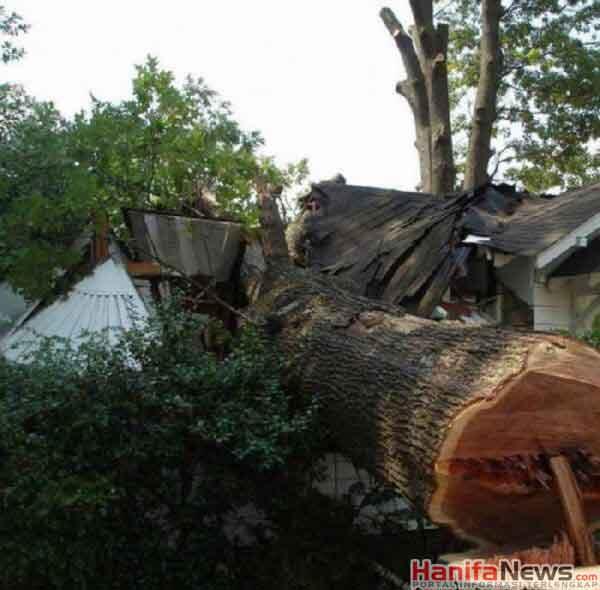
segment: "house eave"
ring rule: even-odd
[[[586,247],[589,242],[595,237],[600,235],[600,213],[598,213],[576,228],[561,238],[549,247],[537,254],[535,261],[535,270],[547,276],[562,262],[578,249]]]

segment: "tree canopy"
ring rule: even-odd
[[[24,21],[22,16],[14,12],[9,12],[5,5],[0,4],[0,33],[2,37],[2,41],[0,45],[0,54],[2,62],[7,63],[14,61],[20,58],[24,55],[24,51],[22,47],[18,46],[15,42],[15,38],[26,32],[29,27]]]
[[[233,116],[230,106],[200,79],[189,78],[180,86],[172,73],[161,68],[156,59],[149,57],[146,63],[136,68],[131,98],[114,104],[93,97],[90,109],[66,120],[51,103],[39,102],[25,95],[17,88],[6,88],[12,103],[0,129],[4,140],[0,145],[0,272],[29,297],[40,297],[49,291],[61,269],[69,268],[77,254],[68,247],[91,219],[100,214],[108,216],[114,229],[122,228],[121,207],[160,207],[190,212],[196,208],[198,201],[208,194],[215,197],[222,212],[250,225],[257,222],[256,196],[259,185],[266,183],[288,187],[304,178],[307,172],[305,160],[282,168],[263,153],[263,140],[259,132],[243,130]]]
[[[467,189],[500,175],[509,180],[519,181],[530,190],[543,191],[553,187],[571,187],[592,182],[598,178],[600,125],[600,98],[596,89],[600,86],[600,3],[596,0],[530,0],[509,2],[498,0],[410,0],[416,25],[407,33],[388,8],[382,14],[399,47],[405,63],[408,80],[397,89],[408,98],[415,114],[418,147],[421,155],[422,187],[435,193],[456,189],[457,177]]]

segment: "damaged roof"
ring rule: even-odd
[[[553,198],[537,198],[529,196],[511,217],[510,222],[501,233],[493,236],[490,246],[509,253],[526,256],[534,256],[552,245],[595,215],[600,214],[600,183],[593,185],[569,192]]]
[[[548,247],[595,214],[600,212],[600,184],[550,199],[519,193],[511,186],[490,184],[473,191],[445,197],[325,182],[313,186],[312,191],[301,200],[303,211],[287,232],[291,250],[296,259],[313,268],[342,277],[354,283],[361,294],[412,307],[418,314],[428,316],[441,299],[452,278],[465,273],[466,261],[476,242],[511,254],[532,255]]]
[[[123,209],[125,219],[133,237],[132,245],[138,259],[142,261],[158,261],[166,265],[169,269],[179,271],[182,275],[213,277],[221,283],[229,280],[240,250],[242,228],[241,224],[223,220],[192,217],[153,210]]]

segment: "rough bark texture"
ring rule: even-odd
[[[486,469],[477,470],[478,450],[473,458],[468,452],[479,447],[481,436],[476,420],[463,419],[459,430],[453,425],[463,410],[488,412],[494,420],[494,402],[510,389],[510,398],[527,404],[531,384],[528,380],[534,370],[543,373],[548,391],[562,390],[568,401],[569,383],[555,375],[583,361],[593,383],[593,400],[600,399],[600,356],[580,345],[556,336],[518,333],[490,328],[470,328],[458,324],[438,323],[410,316],[401,316],[397,307],[350,294],[339,281],[289,266],[270,265],[271,287],[256,305],[255,312],[269,317],[269,327],[284,350],[301,395],[318,396],[339,447],[356,461],[390,483],[436,522],[449,525],[456,532],[479,542],[501,544],[526,539],[552,538],[555,523],[560,529],[560,517],[544,516],[551,530],[538,523],[540,517],[525,500],[523,505],[537,524],[524,528],[522,512],[511,510],[520,519],[513,524],[505,506],[520,502],[524,494],[545,509],[556,507],[558,499],[530,482],[519,486],[511,480],[512,472],[499,468],[497,490],[489,481]],[[504,412],[498,420],[500,432],[494,433],[485,421],[484,439],[488,454],[481,459],[501,466],[503,456],[511,456],[512,440],[510,433],[511,415]],[[559,433],[551,428],[548,435],[554,445],[574,444],[572,432],[568,428]],[[476,482],[478,494],[462,497],[462,489],[469,489],[469,482]],[[528,454],[533,452],[516,444],[513,452]],[[518,392],[521,378],[527,386]],[[521,412],[519,419],[532,420]],[[579,418],[571,418],[575,429]]]
[[[407,79],[399,82],[396,87],[397,92],[403,96],[408,101],[414,116],[416,139],[416,146],[419,156],[421,181],[419,188],[422,192],[432,193],[431,131],[429,102],[425,78],[411,38],[406,32],[391,10],[384,7],[381,12],[381,17],[388,30],[394,39],[400,52],[407,75]]]
[[[480,72],[472,123],[470,141],[465,173],[464,188],[469,189],[483,184],[488,181],[488,166],[491,155],[491,142],[493,127],[496,117],[496,107],[501,65],[500,34],[500,22],[502,14],[502,5],[501,0],[482,0],[481,12]]]
[[[407,79],[398,83],[397,89],[407,100],[413,112],[416,131],[416,145],[419,153],[421,176],[421,190],[435,194],[449,193],[455,190],[456,176],[453,151],[447,59],[449,31],[447,25],[435,23],[432,0],[410,0],[414,23],[409,36],[388,7],[381,11],[381,18],[394,39],[402,57]],[[502,16],[502,0],[481,0],[481,14],[480,73],[472,122],[469,147],[465,170],[464,189],[470,189],[484,184],[488,179],[487,169],[491,155],[491,143],[493,127],[496,117],[496,107],[501,65],[500,34],[500,23]]]
[[[273,189],[267,186],[262,189],[259,194],[260,216],[260,224],[263,229],[262,240],[264,255],[271,260],[285,262],[289,260],[289,254],[284,232],[282,230],[283,225],[280,213],[276,202],[281,194],[281,189]]]
[[[264,245],[277,244],[266,261],[265,290],[252,309],[267,333],[277,339],[289,362],[290,376],[300,395],[317,397],[339,447],[359,464],[386,480],[434,522],[449,526],[453,531],[497,555],[494,547],[526,549],[538,544],[546,549],[535,552],[537,556],[563,554],[548,547],[560,530],[568,530],[571,546],[579,546],[572,530],[585,531],[584,512],[591,521],[600,522],[600,438],[596,432],[600,412],[600,354],[582,344],[554,335],[517,333],[489,327],[476,328],[454,323],[438,323],[404,314],[397,306],[352,294],[353,284],[293,266],[279,250],[284,236],[280,219],[273,211],[274,202],[265,194],[262,198]],[[581,488],[580,517],[564,516],[556,490],[567,493],[564,478],[552,485],[557,476],[551,460],[559,455],[564,458],[574,479],[572,489]]]
[[[415,120],[417,148],[420,156],[421,180],[421,190],[435,194],[451,193],[455,187],[455,171],[452,145],[447,64],[448,30],[446,25],[435,26],[433,19],[433,0],[410,0],[415,23],[408,36],[390,8],[384,8],[380,14],[384,23],[395,40],[402,57],[407,76],[406,80],[399,83],[396,88],[409,101]]]

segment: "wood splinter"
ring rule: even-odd
[[[550,466],[554,476],[562,507],[569,537],[580,565],[587,566],[598,565],[594,550],[592,537],[587,526],[581,492],[570,464],[566,457],[561,455],[550,458]]]

